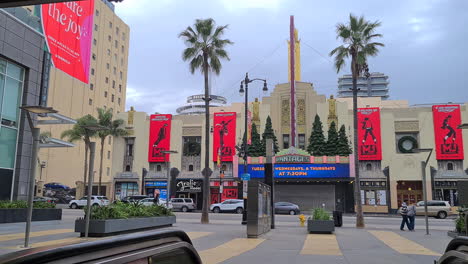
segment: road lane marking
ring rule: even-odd
[[[74,233],[74,229],[54,229],[52,230],[48,230],[33,232],[30,233],[30,237],[37,237],[42,236],[59,234],[68,233]],[[0,241],[4,241],[20,239],[24,239],[25,238],[25,234],[24,232],[22,233],[8,234],[4,235],[0,235]]]
[[[442,255],[431,250],[426,248],[419,244],[403,237],[391,231],[368,231],[378,239],[394,250],[402,254],[426,255],[435,256],[440,256]]]
[[[206,236],[210,235],[214,232],[186,232],[190,239],[193,240]]]
[[[251,250],[255,248],[260,244],[266,240],[264,239],[255,239],[241,238],[237,238],[228,242],[216,247],[206,250],[199,252],[199,254],[204,264],[217,264],[244,253]]]
[[[304,243],[304,245],[300,253],[302,255],[326,255],[341,256],[342,254],[337,241],[335,234],[308,234]]]

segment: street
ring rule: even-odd
[[[416,220],[416,232],[399,231],[400,218],[391,216],[378,216],[366,217],[366,228],[361,230],[354,228],[354,216],[344,216],[344,226],[336,229],[333,235],[307,235],[306,228],[299,225],[298,216],[282,215],[276,215],[276,228],[258,239],[246,239],[246,226],[241,225],[241,215],[233,214],[210,214],[210,225],[200,225],[200,213],[176,213],[177,223],[171,228],[183,230],[189,234],[204,263],[377,263],[430,263],[441,255],[450,239],[447,235],[447,231],[453,229],[453,219],[438,219],[430,218],[430,236],[425,236],[424,218],[419,216]],[[84,215],[82,210],[63,209],[63,220],[55,221],[33,222],[31,240],[33,247],[46,246],[68,243],[78,243],[86,240],[78,237],[78,233],[74,233],[74,220]],[[24,237],[24,223],[0,224],[0,254],[20,250]],[[92,240],[106,238],[90,238]]]

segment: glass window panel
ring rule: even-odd
[[[11,63],[7,63],[7,76],[9,76],[18,80],[23,80],[23,76],[24,72],[23,68],[20,67],[16,65]]]
[[[8,128],[4,127],[0,127],[0,167],[5,168],[14,168],[15,158],[16,154],[17,130],[15,129]]]
[[[9,77],[7,77],[5,89],[3,99],[2,118],[7,120],[17,122],[18,119],[21,93],[21,82],[15,80]]]
[[[3,98],[4,91],[5,77],[4,75],[0,74],[0,119],[2,114],[1,113]],[[0,66],[1,64],[1,59],[0,61]],[[1,118],[0,120],[1,122]]]
[[[4,73],[5,75],[6,71],[6,66],[7,68],[6,64],[7,64],[5,60],[1,60],[0,58],[0,73]]]

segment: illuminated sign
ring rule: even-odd
[[[150,187],[165,187],[167,186],[167,182],[165,181],[147,181],[149,182],[145,182],[145,186]]]
[[[350,174],[349,168],[349,164],[274,164],[274,178],[348,178]],[[248,165],[247,170],[251,177],[252,178],[264,178],[264,164],[251,164],[253,165]],[[244,172],[242,163],[239,167],[239,176]]]
[[[286,155],[282,156],[276,156],[275,158],[275,162],[278,163],[310,163],[310,156],[294,155]]]

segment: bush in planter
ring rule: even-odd
[[[325,209],[321,208],[315,208],[317,209],[313,209],[312,214],[312,220],[322,220],[326,221],[327,220],[331,220],[331,216],[330,215]]]
[[[126,203],[118,202],[108,206],[98,207],[100,206],[92,207],[90,219],[96,220],[115,219],[121,219],[141,217],[173,216],[174,215],[171,210],[161,205],[157,205],[145,206],[139,203]],[[84,209],[86,214],[86,207],[85,209]]]
[[[17,201],[0,201],[0,209],[19,209],[28,208],[28,206],[27,201],[19,200]],[[53,203],[41,202],[34,202],[33,204],[33,208],[38,209],[45,209],[54,208],[57,206]]]

